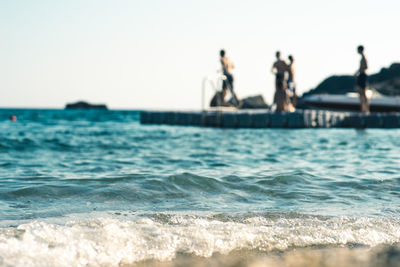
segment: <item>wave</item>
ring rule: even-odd
[[[256,251],[266,253],[272,253],[278,251],[290,251],[295,248],[360,247],[375,247],[381,245],[397,245],[400,241],[400,218],[350,218],[346,217],[334,218],[300,215],[302,214],[265,214],[238,216],[215,215],[201,216],[158,213],[159,214],[141,215],[134,218],[123,219],[115,217],[103,217],[92,219],[69,221],[65,223],[53,223],[41,221],[34,221],[14,227],[0,228],[0,262],[5,265],[22,266],[43,266],[43,262],[50,266],[75,266],[79,265],[102,266],[116,266],[152,260],[169,261],[180,255],[187,255],[197,257],[211,257],[217,254],[227,255],[236,251]],[[123,218],[124,212],[118,213]]]
[[[343,180],[318,177],[308,173],[299,171],[280,173],[265,173],[246,176],[232,175],[225,176],[199,175],[187,172],[173,175],[152,173],[134,173],[123,175],[115,175],[116,166],[94,163],[90,160],[66,162],[64,168],[69,172],[60,177],[54,177],[43,172],[32,170],[26,173],[20,174],[20,179],[14,182],[7,180],[1,181],[0,199],[8,202],[21,201],[33,201],[33,206],[31,212],[41,211],[49,201],[66,201],[63,206],[71,206],[72,210],[76,208],[87,209],[85,203],[91,202],[97,210],[118,209],[118,205],[128,210],[135,210],[137,205],[155,211],[160,211],[164,209],[187,210],[212,210],[216,212],[233,212],[237,210],[262,211],[295,211],[323,215],[332,215],[363,216],[367,214],[395,215],[399,207],[386,205],[393,196],[397,196],[400,181],[399,177],[381,180],[373,179],[352,179]],[[6,170],[15,166],[9,164],[3,167],[5,176],[9,175]],[[39,168],[34,165],[25,164],[26,168]],[[376,201],[374,206],[367,203],[372,199]]]
[[[0,137],[0,151],[5,150],[13,149],[14,150],[20,151],[27,150],[31,150],[39,147],[35,140],[28,138],[24,137],[20,138],[14,138]]]

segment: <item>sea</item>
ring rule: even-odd
[[[93,110],[0,109],[0,266],[400,266],[400,129],[228,129],[159,125],[141,125],[139,111]],[[10,120],[10,115],[16,115],[17,121]]]

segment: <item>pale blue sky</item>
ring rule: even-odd
[[[392,0],[373,1],[369,0],[335,0],[272,1],[260,0],[237,1],[150,0],[137,1],[109,0],[0,0],[0,107],[63,107],[66,102],[85,100],[96,103],[106,103],[112,108],[200,108],[201,82],[204,76],[215,73],[219,67],[218,51],[223,47],[236,66],[235,75],[237,93],[240,97],[261,94],[271,103],[274,87],[274,78],[270,71],[276,49],[281,51],[284,57],[292,53],[296,60],[298,89],[302,92],[311,89],[328,76],[334,74],[353,74],[357,67],[360,58],[356,53],[356,45],[364,44],[370,64],[370,72],[375,72],[393,62],[400,61],[400,40],[398,33],[400,1]]]

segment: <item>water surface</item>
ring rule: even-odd
[[[361,247],[394,246],[400,242],[400,130],[372,129],[361,131],[349,129],[225,129],[148,125],[140,125],[138,111],[3,110],[0,116],[0,264],[43,266],[44,258],[50,266],[135,264],[148,260],[169,261],[182,254],[209,258],[217,253],[224,255],[238,251],[260,251],[264,253],[314,247]],[[7,118],[14,113],[19,119],[13,123]]]

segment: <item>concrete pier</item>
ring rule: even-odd
[[[277,113],[266,110],[249,110],[211,109],[213,110],[195,111],[142,111],[140,115],[140,120],[142,124],[161,124],[189,126],[228,128],[400,128],[400,113],[372,113],[368,115],[356,112],[344,112],[320,110],[301,110],[291,113]]]

